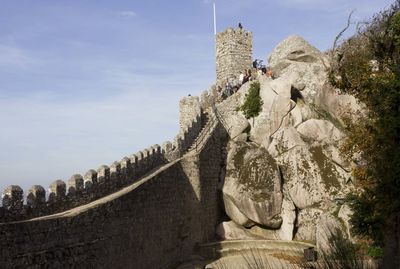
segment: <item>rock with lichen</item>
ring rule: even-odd
[[[225,210],[232,223],[226,223],[219,228],[226,227],[226,237],[233,240],[235,233],[245,237],[254,236],[254,230],[260,236],[272,235],[276,239],[290,240],[294,239],[315,242],[319,240],[326,241],[321,227],[329,226],[335,218],[336,206],[335,201],[342,198],[353,189],[349,162],[341,156],[339,149],[345,137],[342,131],[342,121],[335,109],[334,104],[343,105],[352,98],[329,92],[329,97],[334,95],[335,103],[329,103],[324,99],[327,95],[322,92],[326,90],[327,72],[326,68],[329,64],[325,55],[299,37],[293,36],[280,43],[273,51],[270,57],[270,63],[276,72],[274,80],[260,76],[260,95],[263,102],[262,110],[256,118],[247,119],[248,125],[241,123],[239,111],[232,112],[231,122],[237,122],[236,126],[243,126],[235,129],[235,136],[247,138],[231,140],[228,146],[227,168],[225,180],[222,190]],[[226,115],[235,107],[240,107],[243,103],[248,85],[217,106]],[[346,227],[338,227],[349,234],[348,223],[344,221]],[[353,104],[352,110],[358,108]],[[269,232],[259,232],[264,229]],[[339,110],[345,109],[340,105]]]
[[[226,212],[229,217],[238,224],[248,227],[257,224],[272,228],[279,228],[282,221],[280,214],[282,202],[282,192],[281,187],[282,183],[279,169],[275,161],[266,150],[245,142],[233,142],[229,144],[231,148],[228,154],[228,165],[223,188],[223,198]]]

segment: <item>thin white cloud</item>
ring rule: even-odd
[[[180,93],[161,92],[156,95],[152,92],[143,90],[127,92],[107,99],[80,102],[72,101],[62,103],[53,101],[52,93],[45,93],[31,97],[27,95],[18,99],[0,100],[0,115],[8,115],[0,118],[0,124],[8,127],[0,133],[0,148],[9,154],[0,154],[0,191],[10,184],[18,184],[26,190],[30,185],[39,184],[46,186],[52,181],[58,178],[66,180],[74,173],[82,173],[91,168],[96,168],[103,164],[110,164],[114,161],[151,145],[173,139],[177,132],[178,124],[176,107]],[[163,135],[158,134],[163,130]]]
[[[299,0],[281,0],[276,2],[288,8],[299,9],[299,10],[322,11],[331,13],[344,12],[349,12],[354,9],[356,10],[359,16],[369,16],[373,13],[388,7],[388,5],[385,5],[382,0],[374,0],[370,1],[358,0]]]
[[[134,11],[130,10],[125,10],[127,11],[120,11],[118,14],[123,17],[136,17],[137,15],[138,14]]]
[[[9,67],[19,67],[24,68],[28,66],[33,64],[37,64],[39,61],[30,56],[27,52],[22,49],[16,47],[8,46],[0,44],[0,66]]]

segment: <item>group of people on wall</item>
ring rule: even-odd
[[[220,85],[217,86],[218,101],[221,101],[225,99],[238,91],[241,86],[249,81],[253,80],[258,77],[265,76],[269,78],[274,79],[274,77],[271,68],[264,65],[262,65],[262,60],[258,60],[256,59],[253,63],[253,70],[256,70],[256,75],[252,75],[252,69],[246,69],[239,74],[238,78],[231,78],[226,80],[224,87]]]

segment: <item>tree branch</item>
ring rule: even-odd
[[[337,45],[337,43],[346,30],[350,27],[351,23],[351,18],[353,14],[355,11],[355,9],[353,9],[349,15],[347,20],[347,24],[345,28],[340,32],[339,33],[336,37],[334,41],[332,49],[332,52],[333,54],[336,49]]]

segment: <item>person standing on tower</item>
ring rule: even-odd
[[[241,23],[242,22],[239,22],[238,27],[239,29],[243,29],[243,27]]]

